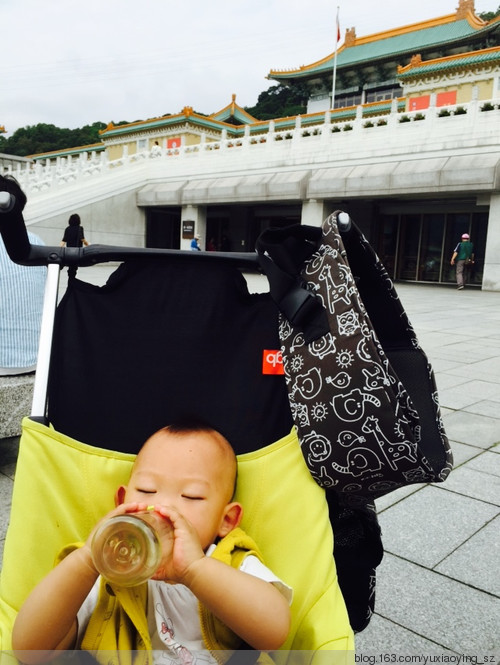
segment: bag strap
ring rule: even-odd
[[[291,324],[302,329],[307,344],[328,333],[329,327],[327,312],[320,299],[308,290],[300,274],[303,264],[318,248],[322,235],[321,228],[303,225],[293,225],[282,229],[272,228],[266,230],[257,238],[256,247],[259,263],[269,282],[271,296],[281,312]]]

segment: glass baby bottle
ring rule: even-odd
[[[173,528],[169,520],[158,514],[152,507],[145,511],[115,516],[103,522],[96,530],[91,543],[91,548],[94,564],[101,575],[109,582],[125,587],[136,586],[148,580],[160,569],[171,554],[173,545]]]

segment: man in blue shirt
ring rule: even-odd
[[[190,246],[190,249],[193,251],[201,251],[201,246],[200,248],[199,241],[200,237],[201,236],[197,235],[192,239]]]

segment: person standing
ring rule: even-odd
[[[66,228],[64,232],[63,238],[60,244],[61,247],[67,246],[68,247],[82,247],[83,245],[88,246],[89,244],[85,238],[84,230],[81,224],[81,220],[79,214],[73,213],[70,217]]]
[[[84,229],[81,225],[81,220],[79,214],[74,213],[69,216],[68,225],[64,232],[63,238],[60,244],[61,247],[82,247],[83,245],[88,246],[89,244],[85,237]],[[68,268],[68,277],[76,277],[77,265],[70,265]]]
[[[46,266],[22,266],[11,261],[8,255],[2,238],[0,236],[0,376],[24,374],[33,372],[36,368],[47,269]],[[28,231],[28,237],[31,245],[44,245],[43,241],[36,235]]]
[[[158,142],[159,141],[155,141],[151,149],[150,153],[150,157],[154,158],[157,157],[161,156],[162,152],[161,148]]]
[[[471,244],[469,234],[465,233],[461,237],[461,242],[458,243],[454,251],[450,262],[452,266],[456,264],[456,273],[457,289],[460,290],[464,289],[466,282],[466,268],[470,266],[474,263],[474,248],[472,242]]]

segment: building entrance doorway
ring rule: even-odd
[[[236,205],[212,206],[207,208],[207,220],[206,235],[207,249],[212,246],[218,251],[254,252],[256,239],[264,229],[271,227],[282,227],[300,223],[301,215],[301,204],[290,205],[286,204],[263,204],[261,205]]]
[[[148,208],[146,218],[146,247],[153,248],[180,249],[181,207],[171,208]]]
[[[482,285],[488,221],[488,212],[458,211],[431,211],[427,212],[411,211],[398,213],[382,208],[382,212],[379,216],[374,235],[376,239],[373,244],[392,279],[398,280],[443,283],[453,283],[455,279],[455,267],[450,265],[451,256],[463,233],[469,233],[475,252],[475,264],[469,276],[469,284]]]

